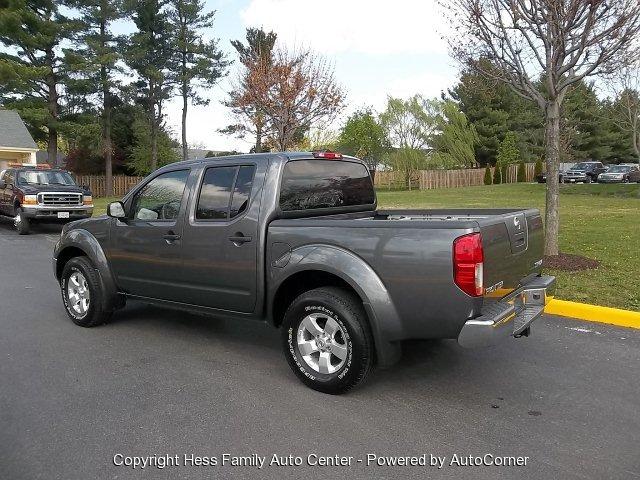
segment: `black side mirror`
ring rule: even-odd
[[[126,214],[124,206],[122,202],[116,201],[108,204],[107,209],[107,215],[113,218],[122,219],[126,218]]]

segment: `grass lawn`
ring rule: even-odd
[[[560,248],[562,252],[582,255],[599,260],[602,264],[597,269],[577,272],[548,271],[558,278],[557,296],[563,299],[640,311],[640,185],[621,185],[579,184],[575,185],[561,185],[560,210]],[[381,208],[435,208],[458,207],[537,207],[544,212],[545,196],[545,186],[538,184],[509,184],[503,185],[414,191],[378,191],[378,203]]]
[[[558,279],[558,298],[640,311],[640,185],[620,185],[580,184],[576,185],[561,185],[561,213],[560,246],[562,252],[582,255],[599,260],[602,264],[597,269],[572,273],[550,270]],[[379,208],[513,207],[536,207],[544,211],[545,195],[545,186],[537,184],[509,184],[502,185],[413,191],[389,191],[382,189],[378,191]],[[110,199],[95,199],[95,215],[103,214]]]

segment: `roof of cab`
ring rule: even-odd
[[[289,160],[316,159],[311,151],[296,151],[294,152],[278,152],[252,153],[215,157],[211,157],[199,158],[191,160],[175,162],[162,167],[157,170],[172,170],[178,167],[184,167],[206,163],[214,163],[218,161],[222,161],[234,159],[248,159],[259,162],[268,161],[274,157],[278,157],[285,161]],[[341,159],[362,162],[359,158],[344,155]],[[332,159],[327,161],[337,161]]]

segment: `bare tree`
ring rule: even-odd
[[[256,108],[262,115],[267,130],[271,132],[273,145],[279,150],[291,148],[304,131],[338,113],[344,107],[344,93],[335,81],[332,67],[322,58],[309,51],[291,51],[282,48],[275,52],[271,63],[262,65],[250,71],[246,78],[245,92],[238,105]]]
[[[569,87],[587,76],[604,74],[619,66],[631,56],[640,26],[640,2],[636,0],[454,0],[446,4],[453,13],[451,20],[456,33],[449,42],[454,57],[487,77],[506,83],[518,94],[535,102],[545,114],[545,129],[547,177],[545,255],[558,255],[559,207],[560,115],[562,103]],[[490,70],[485,68],[482,59],[486,59],[499,68]]]

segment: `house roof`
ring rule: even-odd
[[[9,147],[31,149],[36,149],[38,148],[22,120],[17,112],[10,110],[4,110],[0,109],[0,147]]]

